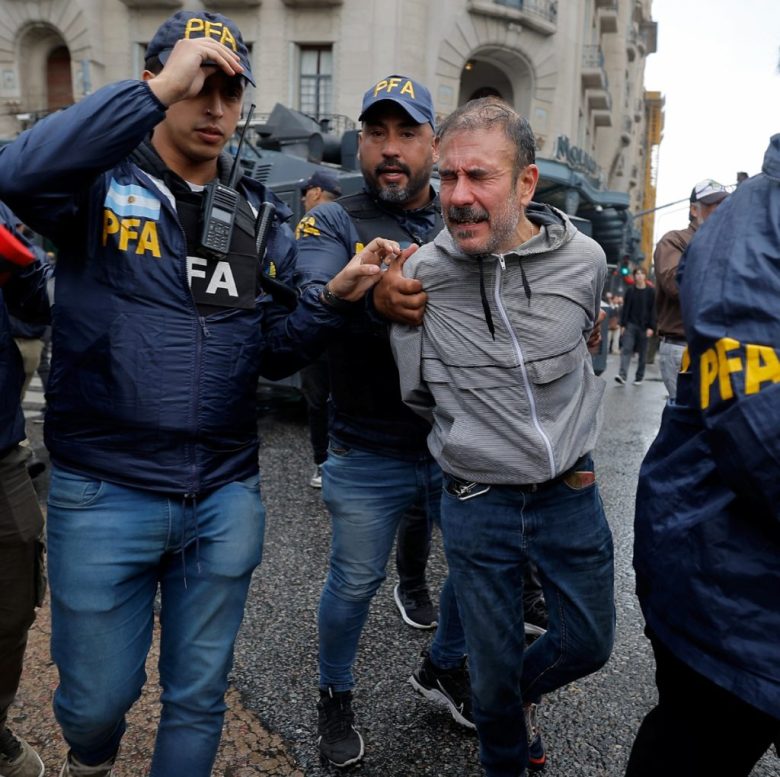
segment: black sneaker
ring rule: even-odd
[[[616,375],[614,379],[615,379],[615,381],[622,385],[625,385],[626,381],[622,376],[618,375]]]
[[[431,600],[428,588],[422,588],[415,591],[401,591],[400,584],[396,584],[393,593],[395,602],[405,623],[413,628],[424,629],[434,629],[437,625],[437,611]]]
[[[321,757],[337,767],[345,767],[359,762],[364,756],[364,744],[361,736],[354,726],[354,714],[352,710],[352,691],[336,692],[329,688],[320,692],[320,700],[317,705],[318,713],[318,746]]]
[[[410,684],[414,687],[416,691],[430,701],[446,706],[454,720],[459,724],[469,729],[475,729],[472,713],[470,680],[465,657],[459,666],[452,669],[440,669],[433,664],[427,651],[422,651],[423,660],[418,668],[409,679]]]
[[[524,712],[528,744],[529,759],[528,764],[528,771],[531,773],[537,773],[543,771],[546,765],[546,755],[543,742],[536,719],[536,715],[537,705],[532,703],[524,705]]]

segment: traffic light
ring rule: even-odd
[[[628,260],[624,260],[621,261],[619,269],[621,276],[625,277],[630,274],[630,270]]]

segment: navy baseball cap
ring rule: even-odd
[[[320,188],[337,196],[341,196],[342,192],[337,176],[332,172],[324,170],[316,170],[308,179],[304,179],[300,185],[301,190],[304,194],[308,189],[316,187]]]
[[[362,121],[368,111],[376,105],[384,101],[390,101],[397,104],[418,124],[429,123],[435,130],[435,119],[431,94],[422,84],[406,76],[396,75],[391,75],[379,81],[366,92],[363,98],[361,113],[357,120]]]
[[[248,49],[235,22],[220,14],[206,11],[179,11],[167,19],[159,28],[147,46],[145,57],[147,59],[156,56],[160,61],[164,65],[177,41],[183,39],[211,37],[234,51],[238,56],[243,69],[242,75],[254,86],[256,85],[252,75]]]

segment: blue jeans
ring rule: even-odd
[[[371,600],[386,576],[386,568],[400,520],[406,511],[415,504],[424,506],[431,520],[438,523],[441,491],[441,472],[433,460],[406,461],[332,444],[323,467],[323,498],[332,516],[333,533],[329,574],[321,596],[318,615],[320,687],[343,691],[354,688],[353,666],[361,633],[367,618]],[[456,667],[465,655],[465,642],[455,600],[449,580],[443,586],[440,599],[439,623],[430,651],[431,660],[442,669]]]
[[[129,488],[74,474],[55,466],[52,471],[47,523],[52,620],[52,653],[61,680],[54,697],[54,710],[71,750],[85,764],[97,764],[115,755],[125,729],[125,715],[140,694],[146,680],[145,663],[152,639],[155,597],[159,584],[161,595],[161,637],[159,665],[162,709],[150,777],[169,777],[176,774],[209,777],[218,746],[225,712],[224,695],[232,662],[234,641],[242,618],[251,573],[261,560],[265,516],[260,497],[259,476],[227,485],[195,501]]]
[[[528,757],[523,702],[538,702],[541,696],[600,668],[608,659],[614,639],[613,566],[612,540],[595,483],[577,490],[561,481],[527,492],[515,487],[492,486],[487,493],[462,502],[445,488],[442,503],[442,530],[450,574],[466,636],[471,676],[474,716],[480,741],[480,758],[488,777],[517,777],[524,772]],[[537,564],[548,609],[549,623],[547,632],[524,651],[523,583],[526,560]],[[577,469],[593,471],[589,456]]]

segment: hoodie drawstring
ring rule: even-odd
[[[493,320],[485,289],[484,279],[483,260],[483,256],[477,256],[477,260],[479,269],[480,293],[483,310],[488,328],[493,340],[495,341],[495,329]]]
[[[528,302],[530,307],[531,295],[531,290],[523,265],[522,258],[518,257],[521,275],[522,283]]]

